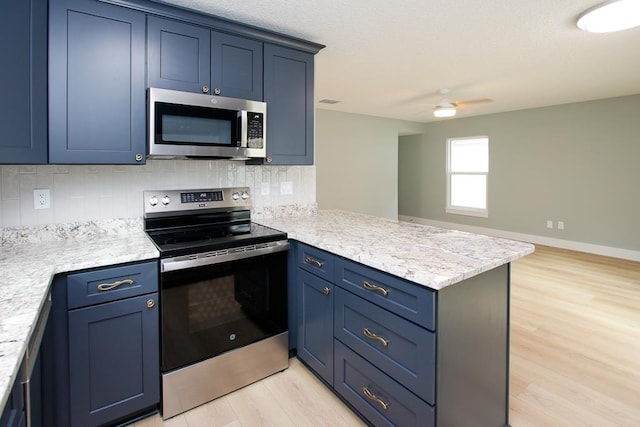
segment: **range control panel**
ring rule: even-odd
[[[145,216],[156,213],[168,213],[204,209],[227,208],[251,208],[250,191],[250,187],[232,187],[234,188],[211,189],[183,190],[165,190],[145,191],[143,192]]]

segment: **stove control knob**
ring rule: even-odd
[[[166,206],[167,205],[170,203],[171,199],[170,200],[169,196],[165,195],[162,199],[162,204]]]
[[[232,195],[232,199],[235,201],[236,201],[240,198],[240,194],[238,192],[234,192]]]
[[[242,192],[241,196],[242,200],[247,200],[249,198],[249,194],[245,191],[246,192]]]
[[[157,205],[159,201],[157,197],[156,196],[152,196],[149,200],[149,204],[152,206],[156,206]]]

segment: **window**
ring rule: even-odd
[[[483,217],[488,217],[487,202],[487,180],[489,169],[488,137],[451,138],[447,140],[447,203],[446,212],[450,213]]]

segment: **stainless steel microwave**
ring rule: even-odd
[[[224,158],[240,160],[266,157],[266,103],[262,102],[155,88],[148,88],[148,158]]]

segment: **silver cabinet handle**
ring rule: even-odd
[[[387,410],[389,406],[389,403],[386,403],[379,398],[369,390],[367,386],[363,387],[362,386],[362,391],[365,397],[377,403],[383,410]]]
[[[146,304],[148,308],[153,308],[155,305],[155,301],[152,299],[148,299],[150,300],[147,300]]]
[[[323,291],[324,295],[329,295],[331,291],[332,290],[328,287],[324,287]]]
[[[389,345],[389,341],[382,337],[372,332],[367,328],[363,328],[362,331],[364,336],[370,339],[380,341],[385,348]]]
[[[324,263],[313,258],[308,256],[306,256],[304,261],[305,261],[306,264],[312,265],[317,267],[321,269],[324,264]]]
[[[365,280],[362,281],[362,286],[366,289],[372,291],[381,293],[384,297],[388,296],[389,292],[389,291],[377,285],[372,284]]]
[[[108,291],[120,286],[124,284],[130,285],[134,285],[134,281],[130,279],[126,279],[118,281],[117,281],[110,284],[101,284],[96,287],[100,291]]]

